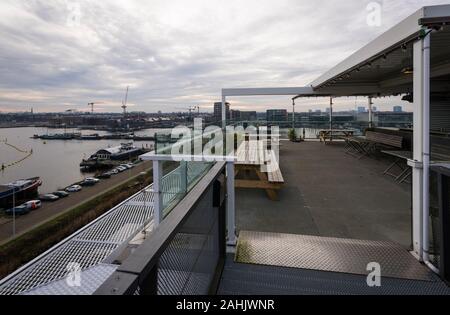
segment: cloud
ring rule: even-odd
[[[88,102],[100,100],[107,104],[118,104],[117,108],[105,105],[98,107],[119,112],[126,86],[130,86],[130,101],[134,110],[163,111],[200,104],[204,109],[218,99],[222,87],[302,86],[308,84],[322,73],[419,8],[424,5],[444,3],[444,1],[397,0],[383,0],[383,25],[378,28],[369,27],[366,22],[366,0],[323,0],[309,1],[287,0],[228,0],[174,0],[168,1],[156,0],[104,1],[82,0],[2,0],[0,4],[0,36],[2,43],[0,54],[0,109],[5,110],[27,110],[32,106],[38,111],[65,110],[69,108],[85,109]],[[239,108],[274,106],[289,108],[290,103],[287,98],[267,99],[236,99]],[[322,106],[326,103],[319,102],[314,106]]]

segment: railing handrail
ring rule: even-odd
[[[155,229],[151,235],[117,270],[95,293],[95,295],[130,295],[134,294],[141,283],[145,281],[157,265],[159,259],[195,208],[200,198],[225,169],[226,162],[217,162],[213,167],[186,196],[172,211],[168,217]]]

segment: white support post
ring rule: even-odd
[[[187,193],[188,185],[187,170],[188,172],[188,165],[186,161],[181,161],[180,164],[180,175],[181,185],[180,189],[183,194]]]
[[[227,245],[232,246],[236,246],[237,241],[236,236],[235,210],[235,175],[234,162],[227,162],[227,170],[226,168],[227,174]]]
[[[330,97],[330,110],[329,117],[330,133],[330,141],[333,141],[333,99],[334,98]]]
[[[163,162],[158,160],[153,160],[153,184],[155,197],[154,200],[154,224],[156,228],[164,219],[163,214],[163,195],[162,188],[163,166],[162,168]]]
[[[295,110],[296,102],[295,104],[295,99],[293,99],[293,112],[292,116],[293,114],[292,121],[292,128],[295,132],[296,123],[295,114],[296,114]]]
[[[431,265],[429,261],[429,223],[430,219],[429,214],[429,188],[430,166],[430,35],[428,34],[423,40],[423,47],[422,51],[423,61],[423,74],[422,72],[423,79],[422,83],[423,89],[422,99],[423,109],[423,180],[423,194],[422,198],[423,204],[423,259],[426,264]]]
[[[373,128],[373,103],[372,98],[370,95],[368,98],[368,106],[369,114],[368,112],[369,118],[369,128]]]
[[[424,182],[423,171],[423,136],[424,132],[423,117],[423,101],[424,97],[423,82],[423,39],[415,42],[413,47],[414,57],[413,91],[414,101],[413,130],[413,160],[410,164],[413,172],[412,175],[413,179],[412,186],[412,226],[413,252],[422,262],[423,256],[423,186]]]
[[[226,100],[226,96],[223,95],[222,98],[222,128],[225,132],[227,124],[227,119],[226,115],[227,111]]]

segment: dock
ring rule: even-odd
[[[49,141],[57,140],[60,141],[68,141],[72,140],[81,141],[90,141],[111,140],[125,140],[138,141],[136,142],[143,141],[155,141],[155,136],[140,136],[132,134],[114,134],[98,135],[100,134],[83,135],[80,133],[66,133],[64,134],[59,134],[39,135],[35,135],[31,138],[33,139]]]

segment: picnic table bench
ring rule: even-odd
[[[243,172],[254,172],[258,179],[236,179],[236,188],[251,189],[260,189],[265,190],[268,196],[272,200],[278,200],[278,196],[277,191],[283,187],[284,183],[284,179],[279,166],[275,152],[272,150],[266,150],[262,141],[244,141],[239,147],[236,153],[237,159],[235,166],[235,176]],[[268,168],[269,165],[275,167]]]
[[[403,137],[401,136],[387,134],[378,132],[368,131],[365,136],[351,137],[346,140],[347,147],[345,152],[360,159],[366,156],[368,156],[376,152],[381,148],[388,149],[403,149]]]
[[[408,178],[412,175],[412,169],[408,165],[408,160],[413,160],[413,155],[411,151],[391,151],[385,150],[381,153],[394,157],[395,161],[385,170],[383,174],[393,177],[400,183],[407,182]],[[399,173],[395,173],[392,171],[396,168],[399,169]]]
[[[345,140],[354,136],[354,130],[349,130],[337,129],[331,130],[329,129],[319,130],[319,136],[320,142],[324,142],[326,145],[326,141],[328,140],[332,141],[334,139],[343,139]]]
[[[384,175],[393,176],[398,183],[408,182],[408,178],[412,175],[412,171],[411,167],[406,163],[410,160],[413,160],[413,153],[410,151],[406,151],[384,150],[380,152],[393,157],[394,157],[395,161],[384,171]],[[439,161],[443,161],[450,162],[450,148],[445,145],[433,144],[431,147],[431,159],[433,164]],[[399,171],[398,173],[394,173],[393,171],[396,167]]]

